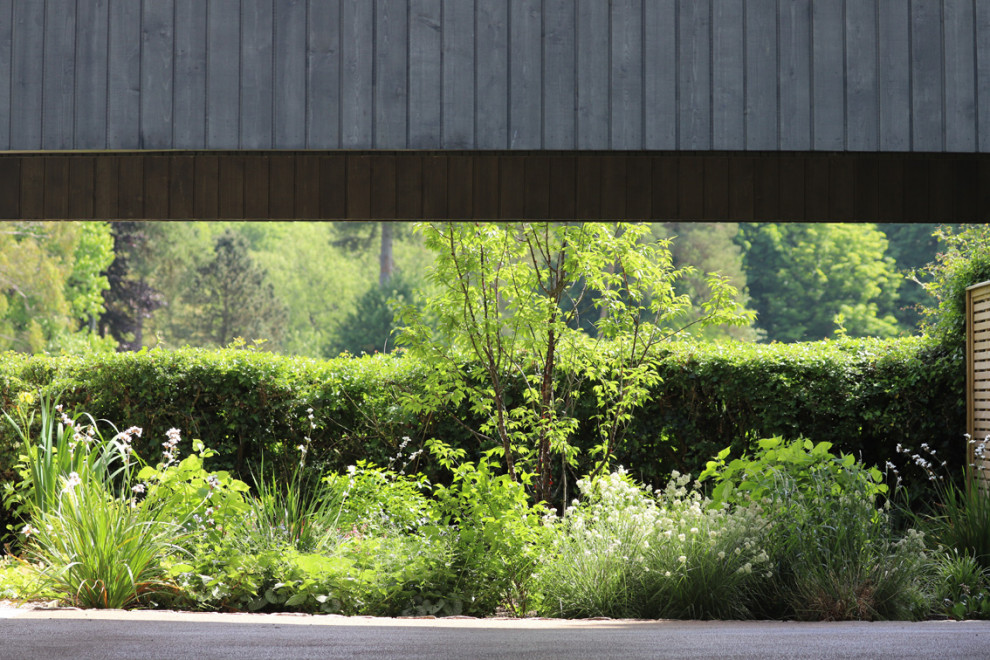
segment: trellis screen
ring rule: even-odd
[[[990,407],[990,281],[971,286],[967,290],[967,406],[968,432],[972,441],[968,445],[968,464],[974,467],[971,473],[984,489],[990,488]]]

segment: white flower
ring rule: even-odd
[[[678,561],[681,563],[686,563],[687,559],[688,558],[684,555],[682,555],[678,557]]]
[[[38,530],[30,525],[31,524],[27,524],[22,528],[21,532],[25,537],[29,537],[33,534],[38,533]]]
[[[76,486],[82,483],[80,477],[77,472],[71,472],[66,480],[66,482],[64,490],[67,491],[72,489]]]
[[[146,487],[144,483],[140,483],[132,487],[132,492],[136,494],[142,494],[146,492]]]
[[[678,540],[683,542],[684,541],[686,540],[686,536],[684,533],[680,533],[679,535],[678,533]]]

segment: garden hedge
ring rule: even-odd
[[[418,417],[405,413],[397,401],[400,390],[416,387],[426,366],[402,355],[379,355],[318,361],[240,349],[184,350],[60,357],[28,356],[11,353],[0,356],[0,403],[9,411],[21,390],[61,393],[63,403],[123,427],[135,425],[145,429],[137,449],[145,459],[156,459],[168,428],[180,428],[185,452],[192,438],[200,438],[219,453],[210,467],[234,469],[244,477],[265,452],[267,463],[291,464],[298,455],[296,447],[311,437],[310,463],[337,470],[363,457],[383,465],[396,454],[403,437],[411,438],[406,454],[435,436],[475,454],[483,448],[464,427],[476,424],[468,410]],[[670,343],[658,359],[662,379],[650,404],[640,410],[617,451],[616,460],[647,482],[659,485],[672,468],[697,474],[716,451],[732,444],[738,453],[758,438],[777,435],[833,442],[838,450],[853,453],[880,467],[894,456],[897,443],[915,449],[926,442],[956,470],[962,465],[965,420],[963,356],[923,338],[844,340],[794,344],[730,344]],[[0,465],[9,480],[15,455],[13,431],[4,423],[0,429]],[[582,447],[594,445],[594,429],[582,423],[577,441]],[[578,418],[588,418],[593,399],[589,394],[578,401]],[[424,455],[413,468],[436,474]],[[311,429],[306,413],[312,407],[317,428]]]

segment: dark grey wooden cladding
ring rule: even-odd
[[[524,219],[785,220],[972,222],[990,218],[990,156],[980,154],[787,152],[568,151],[235,151],[0,154],[0,218],[211,219]]]
[[[990,3],[985,0],[0,0],[0,150],[217,149],[677,150],[990,152]]]

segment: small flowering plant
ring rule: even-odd
[[[167,441],[163,443],[162,460],[155,466],[144,466],[136,475],[138,482],[131,488],[132,501],[146,507],[167,507],[174,519],[187,531],[201,530],[213,535],[223,535],[231,522],[244,515],[249,509],[243,494],[249,491],[249,485],[234,478],[227,471],[209,472],[204,468],[204,461],[216,454],[199,439],[193,440],[193,452],[180,460],[178,447],[182,432],[174,428],[166,432]]]

